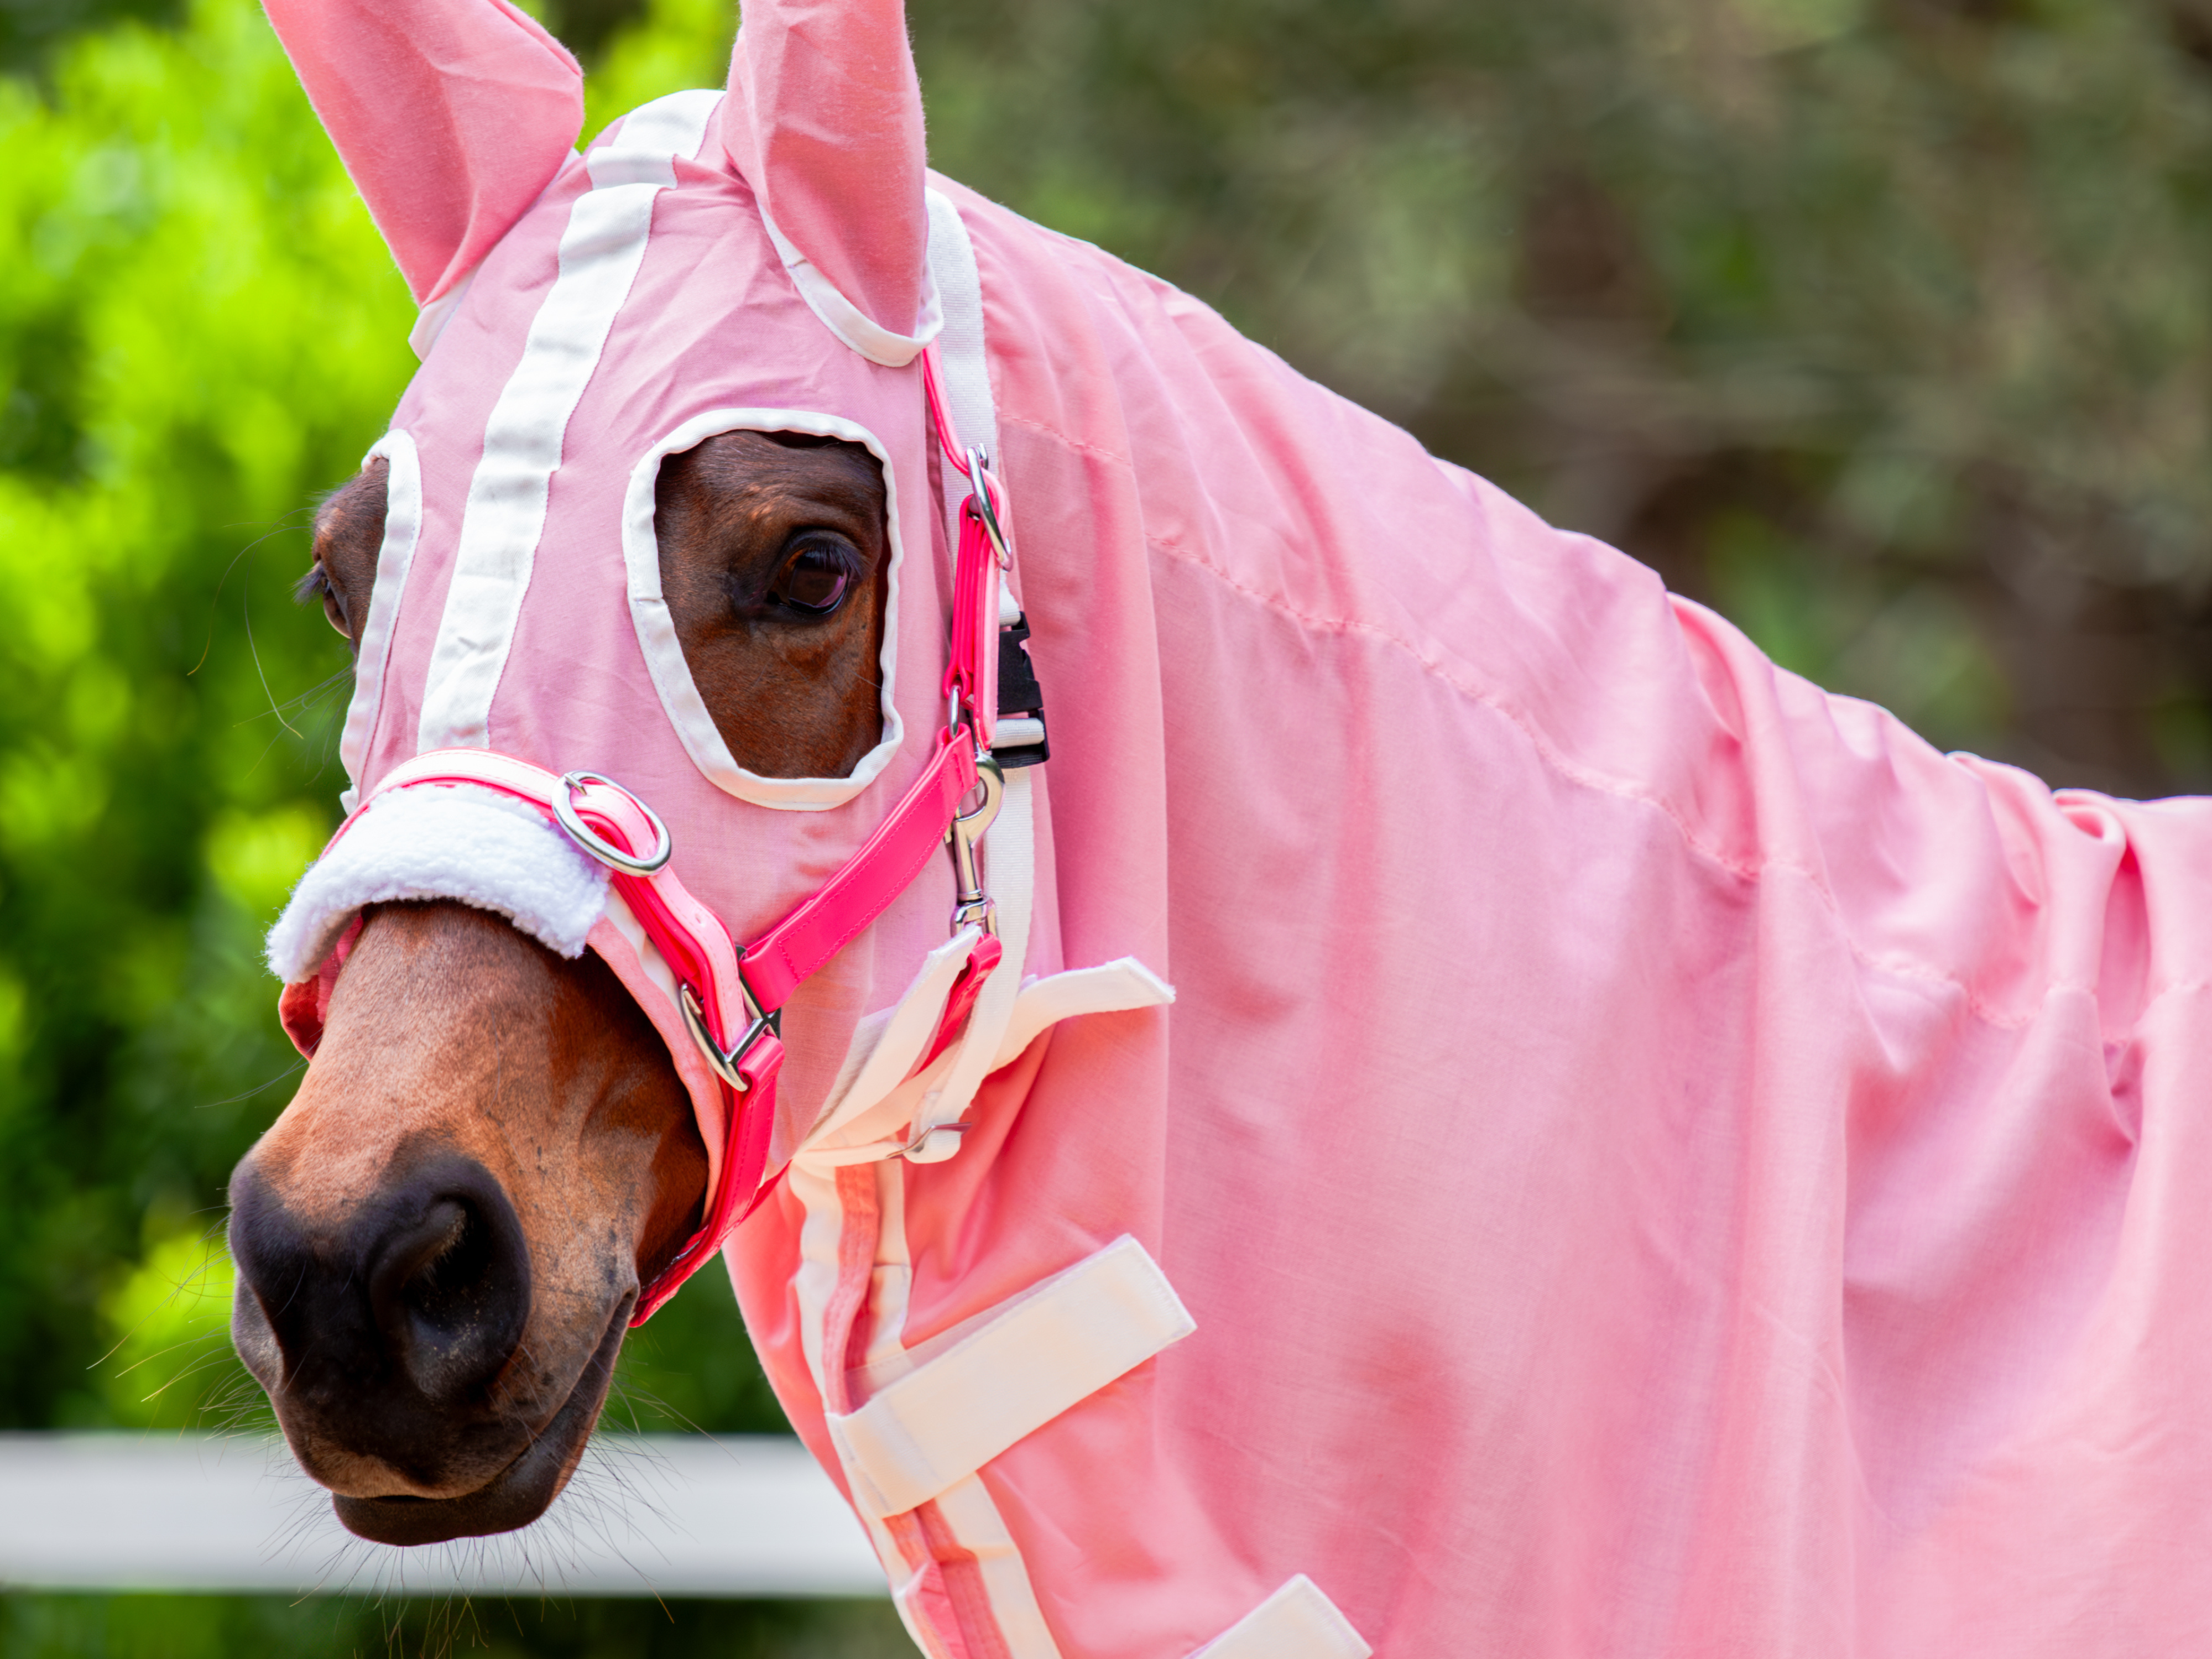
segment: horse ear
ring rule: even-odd
[[[803,296],[840,339],[872,361],[896,367],[910,362],[938,329],[935,299],[927,280],[924,127],[921,96],[900,0],[745,0],[720,130],[729,160],[755,192],[770,235]]]
[[[574,58],[539,25],[507,0],[264,0],[266,10],[311,100],[420,304],[430,304],[451,291],[526,211],[571,155],[583,121],[582,74]]]

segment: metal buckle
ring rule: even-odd
[[[997,815],[1003,798],[1004,775],[999,763],[988,753],[979,751],[975,763],[984,799],[973,812],[953,817],[945,836],[952,848],[958,888],[951,922],[955,933],[971,922],[996,935],[995,904],[984,887],[976,848]]]
[[[988,473],[988,456],[981,446],[971,446],[967,452],[972,490],[970,501],[993,545],[996,560],[1001,569],[1011,569],[1012,562],[1009,544],[1000,523],[986,479]]]
[[[688,1031],[712,1070],[739,1095],[747,1092],[750,1087],[738,1068],[741,1061],[764,1033],[775,1030],[780,1036],[780,1010],[774,1013],[761,1013],[740,976],[740,989],[752,1022],[737,1045],[726,1054],[711,1036],[696,992],[689,983],[679,984],[679,1004]]]
[[[562,829],[589,855],[616,871],[638,878],[649,877],[667,864],[672,853],[672,841],[664,823],[642,800],[611,779],[594,772],[580,770],[565,773],[550,805]],[[592,830],[574,810],[574,797],[580,789],[589,784],[603,785],[620,793],[642,813],[656,836],[656,847],[652,854],[642,859],[616,848]]]
[[[961,1139],[971,1126],[964,1121],[953,1121],[920,1129],[915,1133],[909,1141],[888,1156],[903,1158],[914,1163],[935,1163],[950,1158],[964,1143]],[[938,1139],[939,1136],[950,1137],[951,1145]]]

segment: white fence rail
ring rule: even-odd
[[[771,1437],[598,1437],[571,1486],[544,1519],[523,1533],[405,1550],[366,1543],[343,1531],[324,1492],[301,1474],[279,1442],[222,1437],[0,1433],[0,1588],[419,1595],[881,1596],[884,1580],[860,1527],[829,1480],[796,1441]]]

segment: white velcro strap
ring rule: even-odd
[[[846,1133],[854,1122],[892,1094],[907,1078],[939,1028],[953,981],[969,960],[981,930],[970,925],[931,952],[900,1001],[893,1008],[864,1020],[855,1033],[850,1052],[817,1117],[794,1155],[822,1169],[851,1162],[873,1162],[890,1153],[862,1134],[857,1139]]]
[[[1234,1626],[1191,1656],[1189,1659],[1367,1659],[1373,1650],[1340,1612],[1308,1577],[1301,1574],[1288,1581]]]
[[[1124,1012],[1171,1004],[1175,1000],[1174,989],[1135,957],[1124,957],[1096,967],[1070,970],[1025,982],[1001,1037],[991,1069],[1011,1063],[1047,1028],[1066,1019],[1089,1013]]]
[[[827,1419],[858,1507],[878,1520],[908,1511],[936,1497],[1042,1425],[1194,1330],[1194,1322],[1152,1259],[1134,1238],[1126,1237],[1017,1297],[951,1347],[882,1389],[854,1413]]]

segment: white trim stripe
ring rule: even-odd
[[[1021,768],[1006,776],[1001,807],[988,839],[989,872],[1006,957],[985,983],[948,1074],[926,1097],[914,1119],[915,1148],[904,1155],[917,1163],[940,1161],[957,1153],[959,1135],[931,1132],[963,1119],[986,1074],[995,1068],[995,1054],[1015,1012],[1026,963],[1035,881],[1035,841],[1031,774]],[[931,264],[943,275],[938,284],[946,325],[939,353],[956,434],[962,444],[995,446],[997,429],[988,374],[979,271],[971,240],[952,203],[938,191],[928,191],[926,198],[929,218]],[[1010,602],[1007,587],[1000,586],[1000,605]],[[987,683],[986,696],[994,696],[995,678]],[[947,468],[945,481],[950,486],[955,475]]]
[[[881,1389],[855,1412],[827,1419],[860,1508],[877,1518],[903,1513],[941,1494],[1030,1433],[1194,1331],[1196,1325],[1157,1265],[1134,1238],[1126,1237],[1015,1298],[959,1342]]]
[[[972,241],[957,210],[949,198],[932,187],[925,192],[929,222],[929,257],[938,283],[943,323],[938,343],[941,384],[957,440],[962,445],[981,444],[995,465],[1000,463],[999,436],[988,374],[988,349],[978,270]],[[1019,720],[998,723],[996,743],[1001,748],[1042,743],[1044,730],[1042,721]],[[999,584],[999,623],[1008,626],[1019,619],[1022,611],[1011,579]],[[946,468],[943,475],[947,514],[955,521],[967,488],[960,474]]]
[[[450,586],[428,672],[417,736],[418,751],[448,746],[489,747],[489,714],[508,653],[544,528],[551,477],[562,463],[565,434],[643,259],[657,195],[674,184],[673,160],[696,155],[722,94],[696,90],[649,102],[628,116],[612,140],[586,156],[593,186],[576,200],[559,244],[557,276],[532,322],[523,353],[488,418],[483,454],[470,484]]]
[[[1373,1650],[1310,1578],[1301,1573],[1287,1582],[1225,1632],[1190,1656],[1190,1659],[1368,1659]]]
[[[387,431],[363,456],[363,468],[380,456],[387,461],[386,511],[370,600],[355,668],[355,685],[339,745],[340,758],[351,786],[342,795],[343,808],[349,816],[355,809],[381,706],[392,641],[422,525],[422,496],[418,455],[410,433],[397,428]]]

